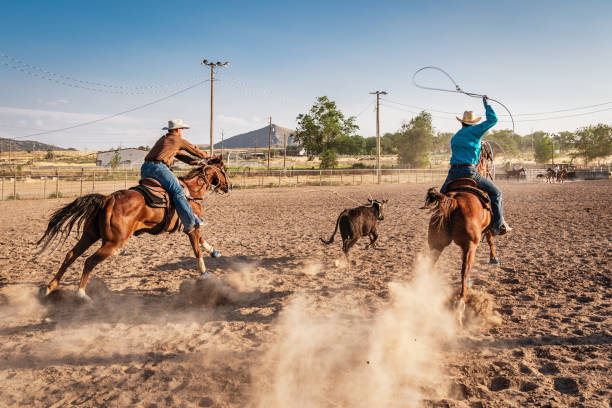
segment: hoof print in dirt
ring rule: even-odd
[[[529,392],[534,390],[538,388],[539,387],[538,384],[534,383],[535,382],[526,381],[521,384],[520,389],[521,392]]]
[[[510,381],[507,377],[503,376],[495,376],[491,381],[489,388],[492,391],[499,391],[507,389],[510,387]]]
[[[578,394],[579,389],[577,381],[575,379],[567,377],[558,377],[554,379],[554,389],[560,393],[574,395]]]
[[[240,297],[239,292],[228,284],[221,280],[215,277],[210,276],[205,279],[189,279],[182,282],[179,288],[179,303],[211,307],[237,303]]]

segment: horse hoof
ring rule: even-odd
[[[492,259],[491,257],[489,263],[492,264],[499,264],[500,262],[499,258],[497,257],[493,257]]]
[[[200,275],[199,275],[197,279],[206,279],[210,277],[209,273],[207,272],[205,272]]]
[[[210,255],[212,258],[216,258],[221,256],[221,252],[215,249],[214,249]]]
[[[89,304],[93,303],[93,301],[86,293],[83,289],[79,289],[76,294],[76,299],[85,303]]]

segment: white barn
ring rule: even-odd
[[[148,153],[147,150],[136,148],[121,148],[123,149],[103,151],[97,153],[96,164],[99,167],[109,167],[112,160],[117,151],[120,159],[120,168],[139,168],[144,163],[144,159]]]

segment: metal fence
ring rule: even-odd
[[[24,172],[14,171],[0,171],[0,200],[49,199],[78,196],[91,193],[107,194],[136,185],[140,177],[139,171],[130,169],[120,170],[101,169],[97,170],[85,170],[56,169],[52,170],[36,170]],[[357,185],[378,183],[376,169],[299,170],[245,170],[228,170],[229,177],[234,189],[283,187]],[[441,183],[447,175],[447,169],[382,169],[381,174],[381,182],[386,184],[393,183]],[[187,170],[178,169],[174,172],[179,176],[186,174]]]
[[[49,199],[78,196],[91,193],[107,194],[136,185],[140,177],[139,171],[132,169],[119,170],[103,169],[59,169],[23,171],[0,171],[0,200],[36,199]],[[377,183],[377,173],[375,169],[298,170],[256,170],[243,169],[228,171],[234,189],[277,187],[359,185]],[[436,169],[381,169],[381,182],[385,184],[399,184],[403,183],[441,185],[449,169],[440,168]],[[528,182],[537,180],[537,175],[545,173],[546,168],[540,169],[528,169],[526,173]],[[610,168],[579,170],[587,175],[609,174]],[[496,179],[506,180],[505,172],[497,171]],[[188,170],[179,169],[174,172],[179,176],[185,174]]]

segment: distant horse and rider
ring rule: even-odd
[[[516,178],[517,181],[520,181],[520,179],[526,179],[526,170],[525,168],[521,166],[522,167],[512,168],[513,169],[507,171],[506,173],[507,177],[508,180],[512,178]]]
[[[42,237],[38,242],[45,249],[56,236],[68,237],[75,226],[80,230],[83,226],[81,236],[76,244],[67,254],[58,271],[46,287],[45,296],[56,290],[62,277],[70,265],[92,245],[101,239],[102,245],[85,262],[76,297],[91,302],[85,291],[91,271],[125,244],[131,235],[139,235],[143,233],[158,234],[177,231],[181,224],[189,238],[201,275],[206,273],[201,247],[213,257],[220,254],[206,242],[200,232],[202,214],[201,201],[206,192],[228,193],[231,188],[222,156],[206,158],[207,154],[181,138],[182,132],[175,131],[177,127],[188,128],[178,121],[169,121],[169,133],[161,138],[148,155],[143,166],[143,176],[150,176],[141,179],[139,186],[132,189],[117,191],[109,195],[91,194],[80,197],[54,212]],[[175,157],[196,166],[186,175],[178,178],[169,170]],[[205,160],[198,160],[184,154],[179,154],[179,150],[197,155]]]

